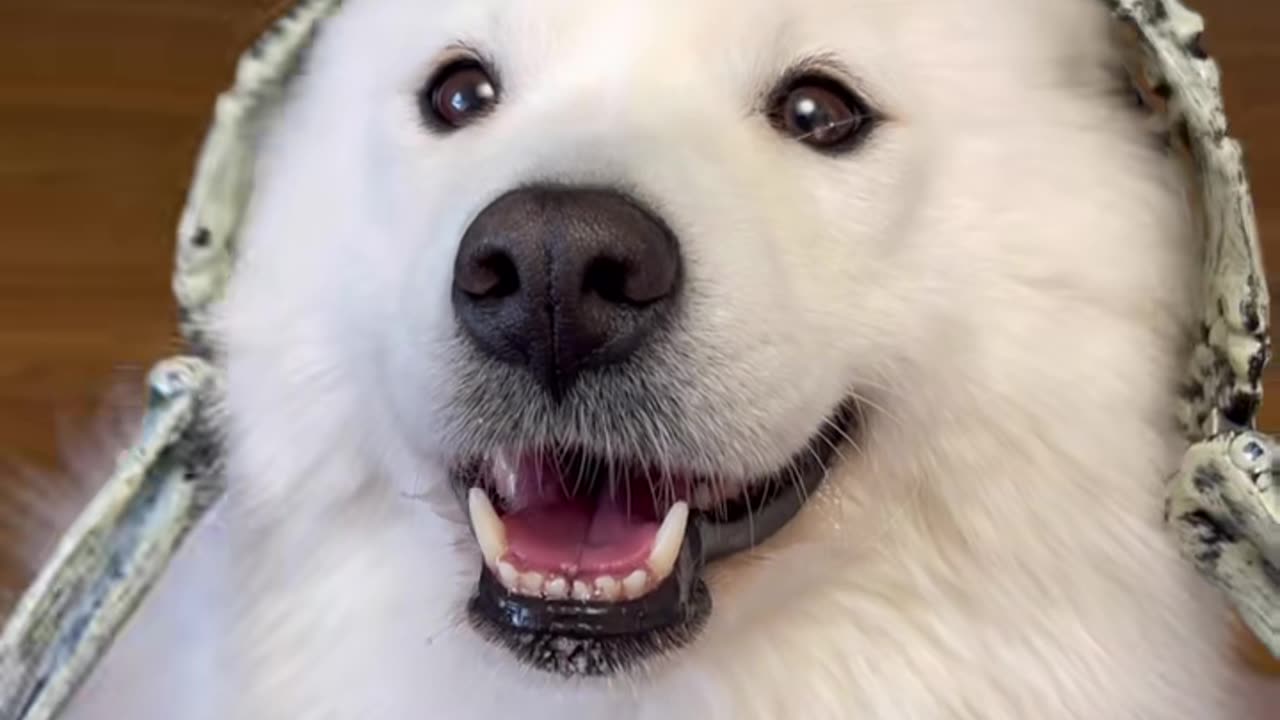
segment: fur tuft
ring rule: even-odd
[[[11,539],[0,550],[0,566],[14,569],[16,584],[3,590],[0,596],[4,610],[9,609],[51,555],[60,537],[114,471],[118,456],[136,441],[145,409],[145,372],[120,368],[97,404],[99,408],[87,419],[62,416],[57,419],[62,466],[56,469],[41,469],[19,460],[0,463],[0,471],[12,479],[0,485],[0,536]]]

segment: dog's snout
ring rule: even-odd
[[[556,187],[531,187],[513,191],[497,199],[477,216],[463,237],[455,265],[453,300],[460,324],[481,349],[495,359],[527,368],[550,393],[559,398],[583,370],[618,363],[636,353],[672,313],[681,289],[683,270],[679,244],[664,222],[634,200],[611,190]]]

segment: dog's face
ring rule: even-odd
[[[1046,379],[1035,367],[989,368],[990,358],[1013,349],[1054,303],[1028,290],[1050,288],[1064,297],[1162,291],[1163,279],[1135,288],[1127,256],[1099,266],[1095,252],[1125,230],[1114,217],[1088,219],[1090,237],[1077,240],[1048,220],[1095,198],[1147,191],[1147,149],[1110,58],[1104,13],[1086,0],[730,2],[353,0],[322,33],[292,105],[272,133],[241,265],[224,316],[239,461],[259,499],[328,509],[387,488],[421,499],[452,544],[422,550],[426,560],[465,572],[449,602],[467,605],[476,629],[540,668],[569,674],[613,673],[653,652],[699,644],[724,607],[742,614],[753,583],[769,585],[788,546],[840,548],[883,508],[867,508],[862,491],[886,479],[913,481],[895,461],[936,414],[957,411],[990,380],[1012,394]],[[804,592],[840,565],[831,558],[787,575],[795,584],[756,609]]]

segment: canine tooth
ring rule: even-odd
[[[628,599],[635,599],[643,595],[648,588],[649,576],[645,570],[639,569],[634,571],[623,580],[622,585],[624,597]]]
[[[681,500],[671,507],[657,533],[648,562],[649,569],[656,581],[661,581],[671,574],[682,546],[689,513],[688,505]]]
[[[519,590],[520,573],[509,563],[503,561],[498,563],[498,570],[499,578],[503,585],[508,589],[514,591]]]
[[[595,586],[598,597],[602,600],[610,602],[618,600],[620,592],[620,585],[616,579],[608,576],[602,576],[596,579]]]
[[[544,587],[544,594],[547,599],[556,600],[565,600],[569,595],[569,585],[566,579],[560,577],[556,577],[547,582]]]
[[[572,598],[579,601],[588,601],[592,599],[593,593],[591,586],[581,580],[575,580],[572,585]]]
[[[543,574],[536,572],[528,572],[521,575],[519,579],[520,589],[527,594],[535,596],[541,596],[543,589],[545,578]]]
[[[507,550],[507,542],[505,526],[494,509],[485,491],[479,488],[471,488],[469,496],[469,509],[472,525],[483,555],[486,561],[491,567],[497,564]]]

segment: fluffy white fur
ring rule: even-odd
[[[1231,659],[1226,608],[1176,553],[1161,526],[1161,487],[1180,455],[1173,392],[1188,352],[1198,257],[1180,175],[1126,99],[1103,5],[1092,0],[353,0],[323,32],[305,74],[267,144],[242,259],[219,329],[230,373],[227,424],[233,489],[78,700],[72,719],[193,720],[480,718],[744,719],[756,718],[1247,718],[1248,690]],[[710,571],[716,612],[694,645],[612,681],[566,681],[528,671],[461,621],[479,557],[440,470],[467,432],[449,394],[464,371],[448,294],[454,251],[470,218],[516,183],[544,179],[626,185],[658,207],[684,243],[692,299],[674,342],[685,362],[671,380],[696,413],[682,426],[647,429],[683,460],[741,473],[767,471],[801,447],[839,398],[852,389],[868,408],[866,430],[799,517],[765,545]],[[795,59],[818,53],[838,58],[888,120],[857,153],[833,159],[782,137],[758,113],[759,97]],[[413,97],[446,47],[459,40],[483,50],[501,67],[505,99],[495,116],[444,138],[421,128]]]

